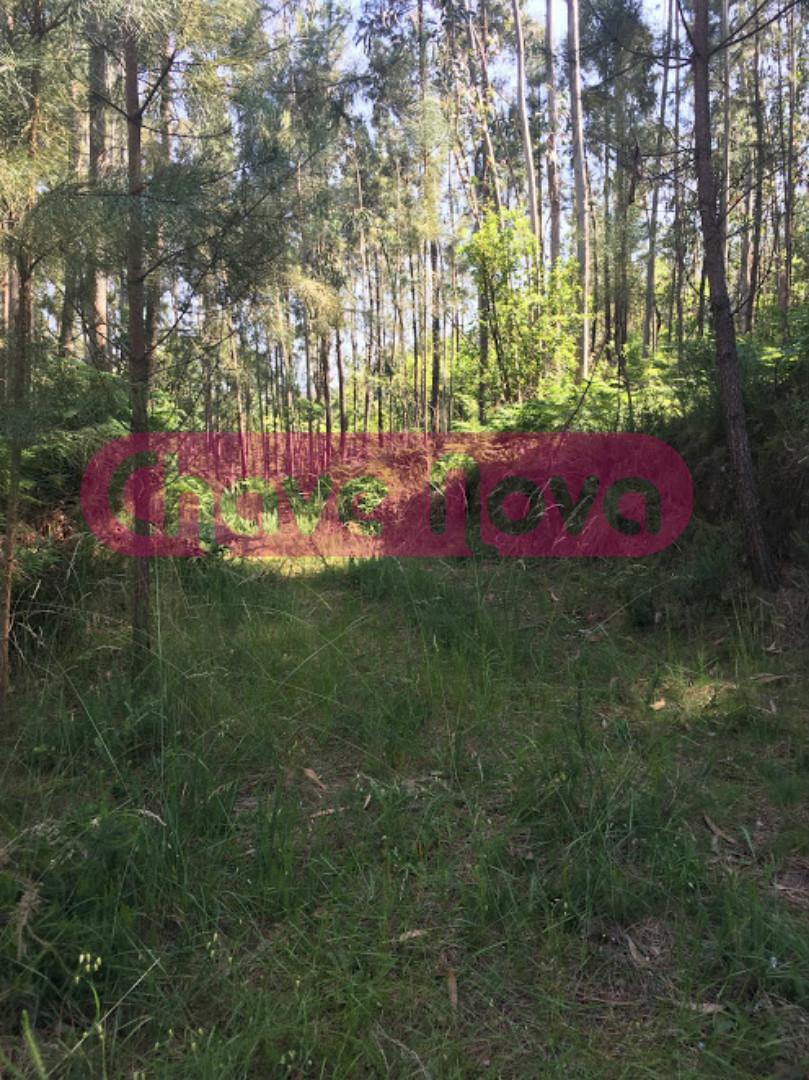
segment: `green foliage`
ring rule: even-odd
[[[488,299],[487,329],[496,364],[492,364],[490,393],[509,385],[512,391],[530,392],[543,381],[570,372],[575,360],[576,335],[581,323],[576,312],[576,272],[574,264],[566,263],[537,281],[535,242],[525,215],[518,211],[505,211],[499,215],[490,211],[460,250],[469,266],[476,286]]]
[[[22,489],[26,514],[31,518],[40,520],[57,511],[75,514],[81,477],[89,458],[107,441],[128,432],[129,412],[128,393],[125,382],[116,376],[99,372],[85,364],[48,357],[37,369],[34,402],[26,412],[23,435],[26,444],[23,464]],[[5,497],[7,471],[0,472],[0,501]],[[0,411],[0,432],[10,421],[8,413]],[[0,458],[7,452],[3,446]]]

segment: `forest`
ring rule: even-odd
[[[0,1070],[2,1078],[432,1077],[802,1078],[809,1075],[809,745],[805,685],[809,623],[809,9],[805,0],[11,0],[0,5]],[[567,447],[542,495],[576,543],[492,545],[485,456],[514,447]],[[415,446],[427,462],[429,516],[455,507],[442,484],[455,469],[467,540],[439,547],[429,519],[402,518],[397,541],[374,547],[384,484],[324,470],[352,445],[383,456],[387,484]],[[625,517],[596,474],[617,446],[648,477],[662,461],[662,524]],[[215,490],[176,472],[185,446],[233,456],[239,487]],[[223,541],[226,496],[231,530],[291,513],[304,540],[287,548]],[[265,494],[247,462],[308,446],[310,469]],[[523,533],[543,514],[539,488],[524,479],[496,490],[502,531],[515,525],[504,498],[527,498]],[[166,471],[160,520],[196,538],[159,545],[145,477],[156,459]],[[625,537],[589,545],[596,509]],[[328,543],[320,523],[324,512],[350,544]],[[109,463],[102,510],[90,487]]]

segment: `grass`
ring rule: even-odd
[[[800,1077],[809,1061],[809,753],[801,680],[807,654],[791,608],[718,583],[714,571],[731,557],[715,536],[645,563],[376,561],[300,567],[215,561],[159,564],[157,661],[149,682],[133,698],[126,684],[124,583],[119,562],[87,552],[51,592],[51,635],[33,634],[23,681],[5,729],[0,781],[0,1050],[8,1077],[594,1077]]]

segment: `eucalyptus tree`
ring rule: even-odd
[[[520,0],[512,0],[512,7],[517,65],[517,99],[526,178],[526,200],[529,219],[537,251],[535,258],[538,266],[542,242],[540,212],[538,202],[536,174],[526,95],[526,54]]]
[[[655,296],[657,265],[658,210],[661,186],[660,177],[663,171],[663,154],[666,143],[666,124],[668,105],[669,75],[671,64],[672,40],[675,0],[667,0],[667,24],[663,48],[663,69],[660,94],[659,116],[652,167],[656,174],[652,181],[651,204],[649,211],[649,231],[642,339],[642,349],[644,357],[655,349],[657,335],[655,317]],[[727,211],[727,197],[725,197],[724,209],[720,209],[721,220],[726,223]],[[724,143],[725,148],[729,148],[729,129],[726,124]],[[727,92],[725,97],[727,117]]]
[[[763,81],[761,44],[763,31],[760,25],[760,8],[756,6],[753,12],[753,52],[751,68],[752,96],[751,104],[754,132],[754,146],[753,150],[754,166],[752,190],[752,234],[750,246],[749,276],[746,285],[746,292],[742,300],[742,330],[749,334],[753,328],[759,291],[762,266],[762,248],[764,221],[765,175],[767,167],[767,151],[765,135],[765,107],[762,90]]]
[[[0,167],[4,252],[6,261],[3,431],[8,464],[8,478],[0,587],[0,702],[10,688],[10,647],[12,583],[15,565],[23,446],[31,434],[30,396],[35,354],[41,343],[36,316],[36,275],[43,262],[55,251],[48,219],[52,206],[51,190],[70,181],[69,129],[64,126],[65,80],[51,77],[66,49],[69,7],[40,0],[22,0],[4,6],[0,39],[3,51],[2,112]]]
[[[515,143],[509,143],[511,125],[503,121],[496,108],[497,82],[492,72],[501,58],[500,46],[506,37],[510,6],[497,0],[479,0],[475,6],[468,0],[442,0],[446,64],[451,74],[455,116],[453,122],[456,138],[455,156],[468,208],[476,229],[480,228],[488,210],[502,211],[506,202],[504,176],[513,174],[512,160],[507,147],[517,146],[524,159],[524,138]],[[477,416],[480,423],[486,423],[491,385],[490,345],[494,345],[495,368],[501,368],[502,358],[498,352],[497,336],[491,332],[497,317],[491,289],[482,277],[477,281]]]
[[[555,267],[559,261],[561,248],[561,206],[560,183],[557,149],[558,129],[554,41],[554,0],[546,0],[545,31],[544,41],[546,70],[545,77],[547,89],[547,139],[546,148],[548,197],[550,220],[550,266]]]
[[[714,51],[710,37],[708,0],[695,0],[693,24],[687,28],[692,50],[691,59],[694,81],[694,146],[699,205],[715,342],[719,390],[724,416],[727,442],[735,477],[738,510],[746,538],[751,567],[757,579],[766,586],[776,586],[778,578],[764,531],[760,505],[756,488],[742,391],[735,329],[727,284],[723,232],[719,216],[719,202],[712,153],[712,118],[710,98],[710,62]],[[720,46],[729,47],[726,40]]]
[[[163,387],[168,344],[187,326],[195,308],[215,296],[222,310],[238,298],[244,283],[275,254],[269,239],[278,226],[261,212],[270,192],[256,193],[235,160],[233,98],[245,72],[243,54],[267,42],[247,22],[240,39],[234,40],[222,19],[240,9],[232,4],[180,4],[174,0],[145,5],[99,1],[92,26],[105,26],[103,48],[123,72],[123,87],[112,89],[105,103],[111,115],[124,118],[126,134],[125,171],[107,170],[100,200],[107,208],[108,248],[125,268],[119,335],[130,388],[132,433],[140,434],[150,430],[150,401],[155,387]],[[144,669],[151,645],[150,560],[137,557],[132,565],[132,619],[135,675]],[[163,302],[167,289],[172,295],[171,317],[164,323]],[[136,517],[136,532],[146,533],[148,524]],[[123,216],[111,210],[113,203],[127,207]],[[174,136],[180,145],[176,156],[170,152]],[[244,3],[240,13],[246,18],[252,6]],[[216,395],[217,379],[208,381]],[[174,108],[174,95],[182,105]]]
[[[389,161],[395,164],[395,181],[390,190],[395,200],[394,215],[407,205],[411,210],[407,227],[412,247],[407,253],[407,275],[410,281],[412,378],[414,404],[413,419],[416,426],[438,429],[440,422],[442,326],[440,244],[441,229],[439,195],[447,131],[437,57],[445,52],[443,13],[420,1],[391,3],[374,1],[365,4],[359,26],[371,73],[369,95],[373,104],[373,124],[387,149]]]
[[[153,354],[150,350],[146,322],[146,276],[144,222],[143,130],[145,113],[150,100],[158,91],[161,83],[168,77],[170,65],[163,68],[144,99],[140,96],[141,58],[148,43],[148,32],[139,12],[125,11],[120,26],[125,88],[124,104],[127,129],[127,179],[128,213],[126,255],[127,347],[131,404],[131,431],[135,436],[149,431],[149,401]],[[151,644],[150,607],[150,561],[143,557],[132,559],[132,602],[133,670],[136,676],[143,670]],[[136,514],[135,528],[137,535],[148,536],[148,521]],[[147,464],[144,456],[138,463]]]
[[[580,33],[578,0],[567,0],[568,24],[568,77],[570,92],[575,202],[575,220],[576,250],[580,276],[580,297],[579,301],[582,323],[578,367],[578,380],[587,380],[590,375],[590,244],[584,133],[582,110]]]
[[[99,198],[109,170],[110,156],[107,115],[109,104],[109,68],[107,28],[100,13],[90,12],[85,29],[88,47],[87,107],[88,113],[88,188]],[[110,346],[108,330],[108,285],[106,267],[99,262],[98,251],[99,241],[94,229],[93,243],[96,248],[88,259],[89,299],[84,316],[88,326],[89,348],[92,362],[101,369],[107,368],[110,361]]]
[[[610,289],[603,302],[611,307],[608,322],[615,359],[621,364],[628,338],[632,287],[632,256],[640,238],[638,206],[644,178],[644,160],[653,153],[644,154],[649,134],[648,119],[655,100],[652,73],[653,42],[638,0],[598,0],[588,6],[582,29],[582,65],[594,72],[597,82],[584,93],[589,132],[597,132],[597,140],[608,149],[604,170],[613,172],[603,180],[613,199],[605,216],[605,240],[614,269]]]

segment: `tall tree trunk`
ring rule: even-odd
[[[444,391],[442,401],[442,432],[450,431],[453,399],[453,382],[456,360],[458,353],[459,327],[459,305],[457,285],[457,271],[456,248],[454,238],[456,234],[456,194],[454,185],[453,154],[448,150],[447,189],[447,200],[449,212],[449,220],[450,240],[448,249],[449,271],[449,282],[451,301],[450,305],[444,304],[445,317],[450,319],[450,335],[449,346],[446,357],[446,369],[444,379]]]
[[[525,50],[520,5],[520,0],[512,0],[512,10],[515,31],[517,64],[517,100],[526,179],[526,199],[531,230],[535,240],[535,270],[538,271],[542,238],[538,204],[536,176],[526,97]]]
[[[789,11],[787,28],[788,42],[788,94],[788,116],[785,155],[784,182],[784,219],[783,226],[784,248],[784,268],[783,309],[786,318],[792,302],[793,256],[794,187],[795,179],[795,128],[798,72],[796,58],[795,8]]]
[[[561,246],[561,209],[560,186],[557,153],[558,120],[557,111],[554,60],[554,47],[553,0],[546,0],[545,45],[548,123],[547,146],[546,150],[548,199],[550,210],[550,257],[551,267],[555,267],[559,261]]]
[[[628,233],[629,229],[629,164],[627,160],[627,141],[623,111],[619,109],[617,139],[619,148],[616,159],[615,184],[615,214],[617,238],[617,248],[615,260],[614,337],[616,357],[618,364],[623,366],[625,346],[627,342],[629,295],[628,271],[629,255]]]
[[[75,256],[71,251],[65,259],[63,300],[59,326],[58,351],[62,358],[74,353],[74,331],[79,298],[80,273]],[[82,111],[79,106],[79,86],[75,80],[71,82],[66,118],[69,134],[68,158],[71,178],[75,181],[79,178],[80,164],[80,152],[82,133]]]
[[[420,349],[419,314],[416,287],[416,279],[412,249],[408,248],[409,289],[410,297],[413,352],[413,423],[415,428],[420,427],[420,369],[419,365]]]
[[[587,194],[589,210],[589,234],[592,240],[591,247],[591,255],[590,272],[593,289],[593,295],[591,299],[591,306],[592,316],[590,320],[590,355],[595,354],[598,325],[597,307],[594,295],[597,291],[599,270],[597,241],[598,235],[595,207],[588,170],[587,179]]]
[[[430,410],[431,430],[437,433],[440,429],[440,415],[439,411],[441,374],[441,335],[439,253],[437,240],[433,239],[430,243],[430,252],[432,287],[432,361]]]
[[[326,426],[326,435],[332,435],[332,420],[329,353],[330,347],[329,334],[323,333],[320,337],[319,359],[322,399],[324,410]]]
[[[489,373],[490,336],[489,332],[490,310],[488,290],[483,282],[479,281],[477,289],[478,360],[477,401],[478,423],[484,425],[487,420],[487,396]],[[488,200],[488,179],[489,173],[484,149],[481,147],[476,155],[475,164],[476,177],[480,193],[480,205],[485,208]]]
[[[171,75],[174,59],[174,52],[170,35],[164,43],[162,82],[160,93],[160,115],[158,152],[157,156],[159,165],[165,168],[171,164],[171,106],[172,98]],[[160,322],[160,303],[163,286],[163,276],[159,270],[154,270],[150,276],[150,280],[146,293],[146,334],[150,365],[154,367],[154,358],[157,347]],[[154,254],[155,260],[159,258],[163,247],[162,240],[158,229]]]
[[[89,70],[88,84],[89,134],[89,147],[88,168],[90,188],[98,193],[106,176],[108,167],[106,114],[108,90],[107,57],[102,34],[101,23],[94,20],[90,25]],[[106,272],[98,266],[98,246],[95,240],[95,253],[90,269],[89,340],[90,362],[100,370],[108,370],[110,366],[108,319],[108,292]]]
[[[585,170],[583,124],[581,106],[581,84],[578,0],[567,0],[569,49],[569,82],[570,86],[576,226],[577,257],[579,265],[581,296],[580,309],[582,319],[577,376],[578,381],[588,380],[590,373],[590,329],[589,325],[590,253]]]
[[[479,26],[475,27],[468,0],[463,0],[468,41],[468,63],[471,83],[475,96],[484,157],[483,170],[487,178],[485,198],[481,192],[480,204],[485,211],[488,199],[492,200],[495,210],[500,213],[502,205],[497,174],[497,165],[490,125],[492,91],[488,70],[488,12],[486,0],[480,0],[478,16]],[[477,69],[478,62],[480,67],[479,80]]]
[[[698,291],[698,299],[696,323],[696,330],[698,338],[703,338],[705,330],[705,319],[707,271],[705,258],[703,257],[700,270],[700,277]]]
[[[356,311],[352,318],[350,335],[351,345],[351,383],[352,405],[352,432],[356,434],[358,430],[359,408],[359,378],[360,356],[357,338]]]
[[[437,388],[435,380],[435,367],[433,362],[433,386],[431,392],[429,414],[427,404],[427,362],[428,322],[429,314],[432,310],[431,328],[434,328],[438,315],[436,295],[433,279],[437,272],[437,241],[434,235],[430,235],[427,245],[429,249],[429,265],[422,248],[423,282],[423,295],[422,310],[423,314],[422,335],[425,351],[422,373],[421,399],[424,407],[424,428],[431,427],[435,430],[436,413],[433,401]],[[430,165],[427,142],[422,128],[421,185],[425,211],[431,233],[437,226],[435,187],[430,171]],[[423,0],[417,0],[417,26],[419,46],[419,67],[420,101],[423,118],[426,104],[427,86],[427,41],[425,29]],[[434,354],[436,346],[433,340],[432,347]]]
[[[742,206],[743,220],[741,236],[737,288],[738,308],[741,315],[741,331],[746,332],[745,322],[748,299],[750,294],[752,257],[751,228],[753,197],[753,186],[748,186],[745,192]]]
[[[3,349],[0,355],[0,410],[5,409],[9,401],[13,351],[14,347],[14,330],[17,308],[17,276],[16,259],[10,244],[7,251],[4,246],[3,257],[6,266],[3,278],[3,330],[4,336]]]
[[[753,78],[753,95],[754,123],[756,136],[755,149],[755,181],[753,203],[752,242],[749,289],[745,300],[743,326],[746,333],[752,332],[754,323],[756,303],[759,287],[763,214],[765,158],[764,153],[764,109],[761,92],[760,49],[760,38],[758,22],[758,12],[755,18]]]
[[[683,206],[680,141],[682,80],[680,59],[680,17],[675,20],[675,54],[678,60],[675,69],[674,140],[674,210],[672,227],[674,236],[675,262],[672,286],[671,312],[674,319],[675,327],[676,353],[678,364],[682,362],[683,352],[684,319],[683,306],[683,289],[685,274],[685,245],[683,233]],[[669,321],[669,336],[671,336],[671,327],[672,317]]]
[[[642,336],[642,353],[645,358],[656,347],[655,321],[655,299],[658,211],[660,182],[657,175],[653,183],[649,228],[649,246],[647,266],[644,317]],[[656,145],[656,159],[655,166],[658,176],[662,169],[662,161],[667,103],[668,83],[672,35],[674,0],[669,0],[663,74],[662,81],[659,118]]]
[[[348,421],[346,408],[345,389],[345,376],[342,349],[342,344],[341,329],[338,327],[335,331],[335,358],[337,371],[338,389],[339,427],[341,436],[348,432]]]
[[[468,43],[467,52],[470,80],[476,94],[478,123],[481,138],[474,157],[475,188],[480,217],[493,206],[499,216],[502,208],[498,182],[496,161],[489,123],[490,115],[490,89],[488,71],[488,16],[486,0],[481,0],[478,13],[478,28],[475,27],[468,0],[463,0]],[[477,401],[478,422],[483,426],[487,418],[487,394],[489,375],[489,350],[490,338],[489,325],[491,314],[488,290],[482,282],[477,288],[478,360]],[[480,88],[478,82],[476,56],[481,64]]]
[[[383,395],[382,381],[383,371],[383,336],[380,271],[378,253],[374,252],[374,286],[373,299],[375,315],[376,340],[375,344],[376,362],[376,392],[377,432],[381,434],[384,430]]]
[[[431,266],[428,256],[429,243],[425,240],[420,246],[419,253],[419,259],[421,267],[421,280],[422,288],[421,311],[422,318],[421,327],[422,340],[424,344],[424,357],[421,372],[421,380],[419,389],[420,399],[422,403],[422,430],[429,431],[430,415],[427,391],[428,357],[428,351],[430,332],[431,282]]]
[[[144,249],[143,220],[142,132],[143,118],[140,104],[138,80],[139,72],[138,46],[135,28],[130,28],[126,35],[124,47],[125,82],[125,104],[127,124],[127,165],[129,208],[126,285],[128,312],[128,332],[127,336],[131,406],[131,430],[134,435],[148,432],[150,369],[145,320]],[[151,648],[151,600],[150,593],[151,559],[136,556],[132,561],[132,601],[133,677],[138,678],[146,666]],[[147,536],[149,531],[148,523],[137,517],[135,524],[136,535]]]
[[[359,234],[359,244],[360,264],[362,275],[362,290],[365,296],[365,303],[363,311],[363,324],[366,352],[366,362],[364,376],[363,433],[368,434],[370,410],[370,378],[372,367],[373,336],[371,279],[364,225],[364,199],[359,157],[355,149],[355,175],[360,219]]]
[[[307,403],[307,431],[310,436],[313,432],[313,416],[312,403],[313,399],[312,380],[311,345],[309,327],[309,319],[306,304],[303,304],[303,313],[304,363],[305,394]]]
[[[719,198],[719,219],[722,232],[723,256],[727,267],[728,257],[728,218],[730,202],[730,64],[729,47],[722,49],[722,119],[723,123],[722,144],[722,161]],[[723,42],[729,39],[729,0],[720,0],[720,37]]]
[[[16,300],[11,313],[10,356],[8,376],[7,413],[9,429],[8,444],[9,463],[3,553],[2,580],[0,584],[0,706],[5,701],[11,686],[11,660],[10,651],[11,631],[12,589],[16,552],[16,533],[19,520],[19,503],[24,421],[24,410],[27,403],[28,368],[31,339],[33,306],[32,277],[27,253],[21,250],[16,258],[15,275],[17,283]]]
[[[239,439],[240,461],[243,479],[248,475],[248,465],[247,436],[249,421],[249,390],[245,391],[242,378],[237,366],[238,362],[238,348],[234,333],[230,340],[230,366],[234,373],[232,387],[234,393],[236,409],[237,430]]]
[[[8,441],[9,458],[5,529],[2,547],[3,560],[0,581],[0,707],[6,701],[11,685],[11,667],[12,589],[16,555],[16,534],[19,521],[19,501],[24,433],[27,427],[25,412],[29,399],[34,303],[33,261],[25,240],[15,242],[13,265],[11,270],[9,323],[11,335],[7,372],[6,414],[9,428]],[[41,116],[41,95],[42,75],[38,52],[45,35],[43,0],[33,0],[29,27],[36,52],[30,71],[27,141],[27,155],[32,161],[38,153]],[[32,180],[27,196],[26,212],[30,212],[36,201],[36,188]]]
[[[744,531],[752,570],[757,581],[770,588],[777,585],[777,574],[764,532],[755,481],[742,393],[735,330],[727,286],[722,233],[718,216],[716,183],[712,160],[709,76],[709,0],[695,0],[692,39],[692,66],[694,82],[694,135],[698,198],[715,339],[719,389],[724,416],[727,441],[735,478],[738,511]]]

